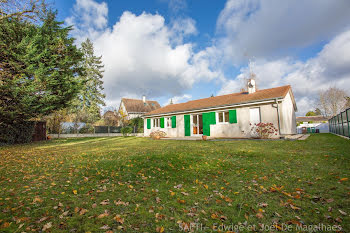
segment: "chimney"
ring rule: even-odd
[[[256,86],[255,79],[251,78],[248,82],[248,93],[250,94],[256,92]]]
[[[142,98],[144,103],[146,103],[146,96],[144,94]]]

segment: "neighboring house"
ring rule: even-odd
[[[328,118],[320,115],[318,116],[308,116],[296,117],[297,125],[297,132],[300,133],[328,133],[329,131],[329,129]]]
[[[104,124],[108,125],[109,126],[116,126],[118,123],[118,117],[116,112],[114,111],[109,110],[105,112],[103,116]]]
[[[143,117],[145,114],[155,110],[161,108],[160,104],[156,101],[150,100],[146,100],[146,96],[143,96],[143,99],[136,99],[122,98],[119,108],[118,113],[119,120],[120,119],[122,118],[121,113],[125,115],[127,120],[131,120],[131,119],[139,117]],[[119,125],[121,125],[121,122],[119,122]]]
[[[152,131],[159,130],[164,131],[170,137],[198,136],[205,135],[212,137],[223,137],[236,138],[251,137],[251,124],[262,122],[269,123],[273,123],[278,130],[276,138],[282,135],[290,135],[296,133],[296,121],[295,112],[297,108],[292,92],[291,85],[256,91],[255,81],[250,79],[248,92],[235,93],[231,94],[190,101],[178,104],[171,104],[148,113],[144,117],[144,135],[148,137]]]

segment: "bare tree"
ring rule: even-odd
[[[340,112],[346,109],[348,94],[343,90],[336,87],[330,87],[330,88],[326,90],[319,93],[319,102],[318,104],[323,116],[330,117],[336,115]]]
[[[24,18],[32,20],[35,20],[39,15],[45,11],[46,7],[45,1],[43,0],[0,0],[0,21],[3,20],[14,17]]]

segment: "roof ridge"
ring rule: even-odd
[[[170,113],[188,110],[198,109],[210,107],[220,106],[239,103],[243,103],[247,101],[252,102],[270,99],[279,98],[284,98],[291,89],[291,85],[286,85],[277,87],[258,90],[256,92],[249,94],[246,92],[228,93],[230,94],[221,95],[213,97],[208,97],[175,104],[170,104],[150,112],[147,115]]]
[[[238,94],[240,94],[247,93],[245,94],[249,95],[248,92],[244,91],[240,92],[231,93],[222,95],[220,95],[211,97],[207,97],[194,100],[188,100],[190,101],[174,104],[172,105],[175,105],[187,103],[194,101],[209,99],[220,97]],[[256,90],[256,92],[252,93],[250,94],[252,94],[263,91],[270,90],[274,89],[287,87],[291,87],[291,85],[286,85],[282,86],[271,88]]]

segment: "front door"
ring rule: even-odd
[[[202,135],[203,133],[203,125],[202,114],[196,114],[192,115],[192,134],[195,135]]]

